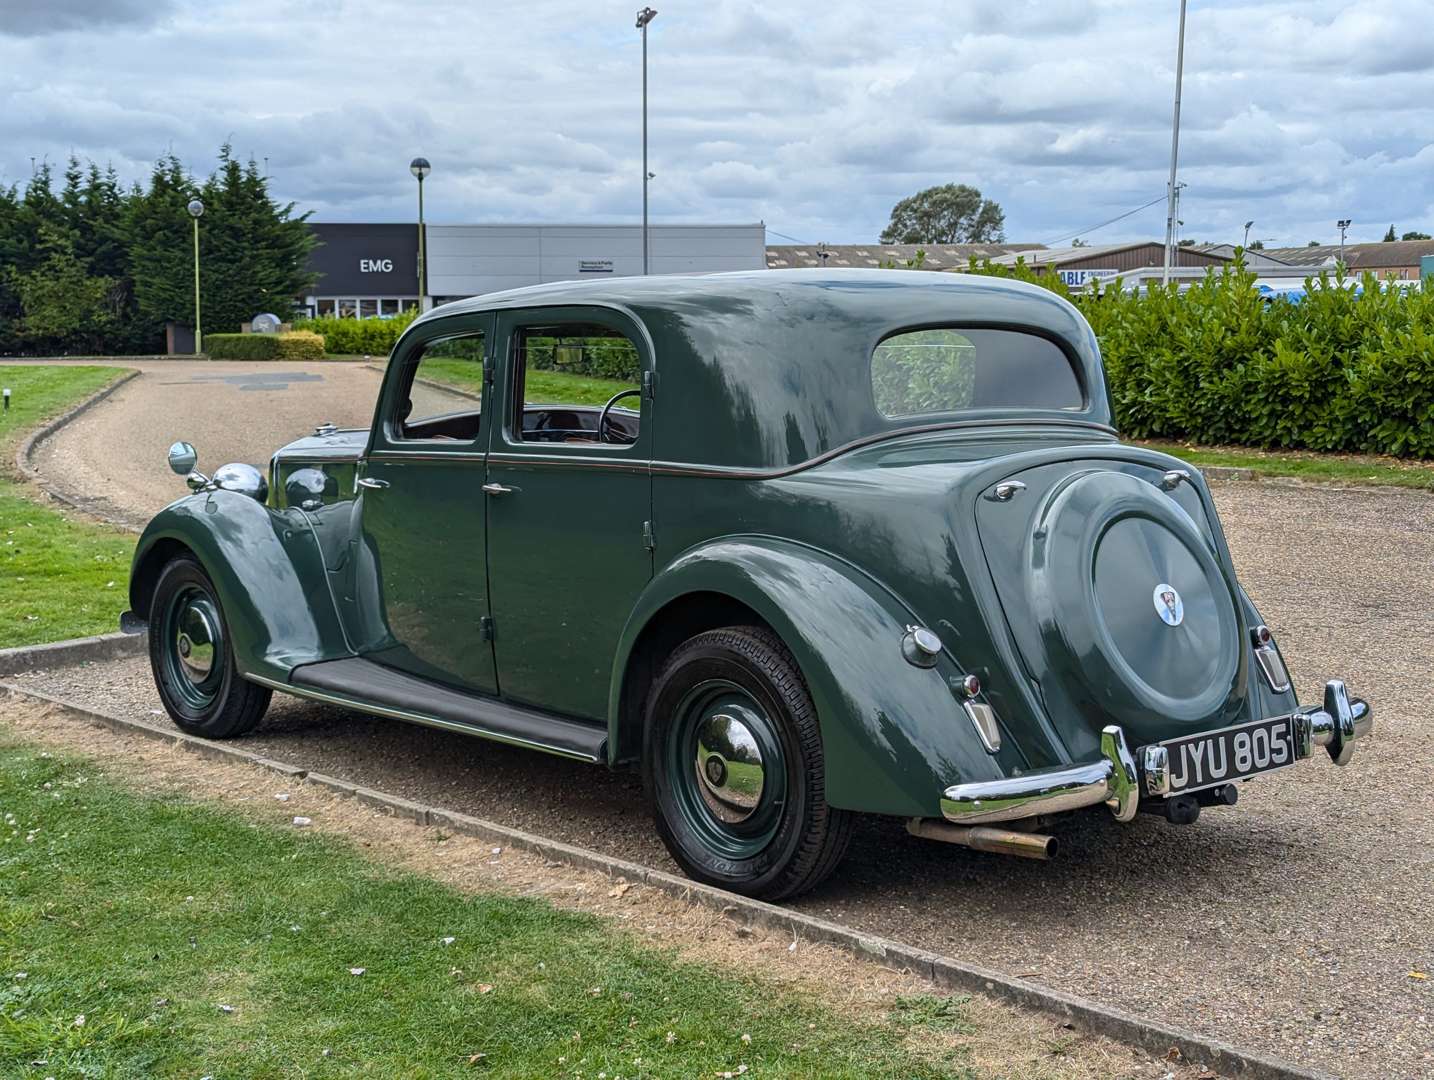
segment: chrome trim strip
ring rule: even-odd
[[[558,756],[588,763],[599,763],[600,758],[516,737],[504,735],[474,726],[427,715],[375,705],[340,695],[311,689],[253,674],[240,673],[245,679],[282,692],[371,714],[479,737],[508,745],[545,752]]]

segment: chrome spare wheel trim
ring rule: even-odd
[[[962,825],[1013,820],[1083,808],[1103,802],[1110,806],[1118,820],[1130,821],[1139,805],[1138,777],[1135,764],[1120,728],[1112,724],[1101,731],[1102,758],[1095,762],[1043,770],[1005,779],[954,785],[946,790],[941,800],[941,812],[946,819]]]

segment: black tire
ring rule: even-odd
[[[229,631],[215,588],[198,561],[183,555],[168,562],[157,581],[149,616],[149,653],[154,679],[163,705],[176,726],[187,733],[213,739],[227,739],[247,733],[259,724],[270,702],[272,691],[242,678],[236,670]]]
[[[690,877],[702,882],[772,902],[813,889],[835,869],[848,847],[854,815],[826,803],[823,753],[815,708],[794,659],[777,636],[762,627],[736,626],[705,632],[686,641],[673,652],[658,675],[646,702],[643,759],[644,780],[659,834],[673,858]]]

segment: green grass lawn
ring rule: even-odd
[[[629,381],[593,377],[543,370],[531,370],[526,373],[525,396],[528,402],[603,405],[619,391],[637,388],[637,384]],[[428,358],[421,363],[420,376],[473,392],[481,391],[481,368],[471,361]],[[629,400],[625,404],[630,406],[634,403]]]
[[[1238,447],[1210,447],[1159,440],[1141,440],[1139,444],[1176,456],[1198,467],[1213,466],[1247,468],[1262,476],[1291,477],[1309,481],[1350,485],[1385,485],[1434,490],[1434,464],[1375,455],[1350,455],[1303,451],[1268,451]]]
[[[15,451],[29,430],[123,375],[123,368],[76,366],[10,366],[0,366],[0,385],[12,389],[12,407],[0,424],[0,649],[113,631],[127,602],[127,584],[134,537],[122,531],[73,519],[51,507],[31,500],[25,487],[10,479]]]
[[[772,985],[677,959],[590,916],[560,911],[542,901],[461,892],[369,862],[340,841],[312,833],[254,825],[231,812],[169,796],[138,796],[121,790],[88,761],[45,755],[6,736],[0,743],[0,1068],[4,1076],[212,1077],[714,1077],[722,1074],[789,1077],[970,1076],[909,1027],[962,1029],[960,998],[898,998],[864,1022],[833,1014]]]

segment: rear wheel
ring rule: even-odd
[[[243,679],[236,671],[228,628],[212,582],[196,560],[182,556],[165,565],[156,586],[149,619],[149,651],[153,675],[164,707],[175,724],[186,733],[217,739],[229,738],[249,732],[258,724],[270,702],[271,690]]]
[[[649,696],[645,719],[644,772],[658,830],[670,853],[688,875],[700,881],[767,900],[782,899],[813,888],[836,868],[850,839],[852,815],[826,804],[822,748],[815,708],[793,659],[776,635],[758,627],[731,627],[699,634],[677,648],[660,672]]]

